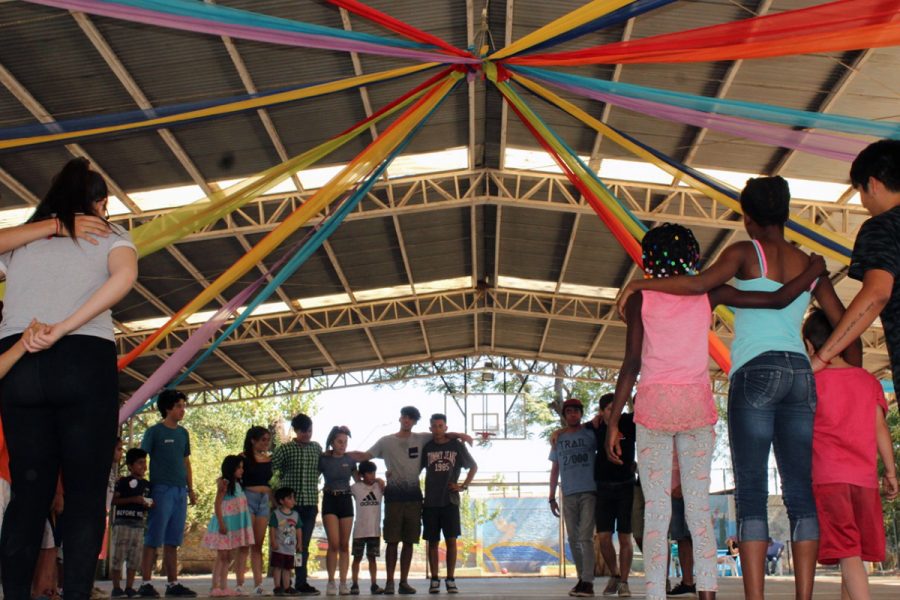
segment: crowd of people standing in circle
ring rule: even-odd
[[[711,309],[721,303],[736,309],[728,405],[729,442],[734,469],[738,543],[746,599],[763,599],[768,535],[767,460],[773,448],[788,510],[797,599],[812,598],[816,562],[840,563],[845,594],[854,600],[868,597],[864,561],[878,561],[885,551],[875,454],[885,463],[882,487],[888,499],[898,495],[896,467],[884,417],[887,410],[880,384],[861,368],[860,334],[881,316],[896,387],[900,369],[900,140],[882,140],[867,147],[854,161],[849,175],[871,217],[858,233],[848,274],[863,286],[845,310],[824,271],[824,260],[804,254],[784,237],[791,195],[781,177],[752,178],[740,195],[744,227],[751,241],[733,243],[705,270],[699,271],[700,248],[689,229],[667,224],[649,231],[641,243],[647,279],[628,283],[618,303],[628,327],[625,357],[616,389],[590,424],[581,424],[584,408],[577,398],[564,403],[565,428],[553,439],[550,509],[559,514],[558,482],[579,578],[570,595],[593,596],[593,551],[588,552],[586,536],[600,526],[602,554],[615,573],[604,592],[629,597],[630,529],[642,529],[649,599],[666,597],[665,543],[674,499],[680,499],[693,547],[693,585],[702,599],[716,596],[715,549],[709,524],[708,484],[716,413],[709,381],[706,353]],[[127,564],[125,588],[116,586],[116,595],[157,597],[150,575],[161,546],[168,581],[166,596],[196,596],[177,579],[177,550],[183,541],[186,505],[195,501],[189,435],[182,426],[186,397],[173,389],[160,393],[157,404],[163,421],[148,429],[140,446],[125,453],[129,474],[109,486],[110,467],[116,454],[117,370],[111,307],[128,293],[137,278],[137,252],[127,232],[107,221],[107,183],[83,158],[66,163],[25,225],[0,231],[0,268],[7,278],[0,335],[0,409],[3,437],[0,455],[0,568],[5,598],[29,600],[57,499],[66,502],[51,542],[69,548],[63,580],[66,600],[89,599],[108,506],[115,505],[113,562],[119,571]],[[431,415],[430,434],[412,432],[421,415],[413,406],[401,410],[400,429],[365,451],[348,451],[350,431],[332,428],[324,449],[312,439],[312,420],[303,414],[291,420],[296,438],[268,453],[271,436],[263,426],[250,429],[242,453],[224,457],[205,545],[217,551],[213,595],[231,595],[226,572],[232,558],[250,557],[255,593],[262,593],[262,545],[268,529],[279,594],[318,594],[308,580],[309,544],[319,505],[319,476],[324,476],[322,515],[329,541],[327,594],[359,594],[357,575],[363,554],[369,561],[372,593],[416,593],[408,581],[412,552],[424,528],[432,574],[428,592],[439,592],[437,541],[448,541],[445,590],[455,594],[455,540],[459,533],[459,492],[467,487],[477,468],[464,446],[469,436],[448,432],[445,415]],[[385,587],[378,586],[373,566],[380,549],[375,511],[384,498]],[[635,470],[641,483],[643,517],[625,519],[625,507],[634,496]],[[387,482],[377,479],[371,458],[386,460]],[[620,537],[620,557],[612,549],[613,526]],[[633,417],[622,414],[625,404],[634,401]],[[421,470],[426,471],[424,496],[418,484]],[[138,588],[132,586],[139,566],[143,578]],[[467,481],[458,483],[461,469],[468,469]],[[349,585],[350,555],[353,559],[353,584]],[[807,314],[812,297],[820,307]]]

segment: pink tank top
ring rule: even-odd
[[[659,292],[644,290],[642,294],[642,320],[644,331],[640,377],[635,404],[635,422],[649,429],[665,431],[684,431],[716,423],[717,416],[708,373],[708,333],[711,322],[711,308],[707,296],[678,296]]]

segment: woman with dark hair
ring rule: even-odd
[[[797,599],[812,598],[819,533],[811,482],[812,429],[816,403],[815,383],[801,335],[801,323],[811,296],[806,291],[784,309],[735,309],[735,337],[732,345],[728,411],[729,436],[735,477],[735,494],[745,597],[750,600],[761,600],[764,596],[764,578],[768,537],[768,455],[773,444],[791,527]],[[789,216],[790,193],[787,182],[781,177],[750,178],[740,196],[744,227],[752,240],[734,243],[725,249],[719,259],[700,274],[629,282],[617,302],[621,312],[633,291],[650,290],[681,295],[703,294],[735,278],[732,286],[743,291],[773,292],[802,273],[811,259],[784,238],[784,228]],[[828,278],[822,276],[812,293],[833,323],[838,321],[844,309]]]
[[[137,254],[126,231],[105,221],[108,190],[104,179],[83,159],[74,159],[65,165],[25,226],[17,234],[41,230],[42,238],[17,240],[24,244],[0,256],[0,270],[5,271],[7,283],[0,334],[0,352],[15,344],[33,317],[47,324],[28,345],[30,351],[0,383],[0,408],[11,459],[12,495],[0,541],[0,566],[5,597],[18,600],[30,598],[30,584],[40,546],[42,527],[55,490],[57,474],[62,473],[66,507],[62,516],[67,548],[64,588],[67,600],[88,599],[104,531],[106,483],[117,432],[118,381],[111,307],[129,292],[137,276]],[[87,243],[61,236],[70,231],[83,238],[86,214],[91,224],[102,223],[109,233]]]
[[[328,540],[328,548],[326,558],[326,567],[328,575],[326,595],[346,595],[350,593],[347,582],[350,554],[350,537],[352,530],[354,511],[354,500],[350,489],[351,479],[356,474],[356,462],[346,454],[348,442],[351,432],[346,426],[334,426],[328,434],[324,452],[319,458],[319,469],[324,479],[322,507],[322,519]],[[339,570],[340,584],[335,583],[335,570]]]
[[[243,483],[252,519],[254,542],[250,547],[250,560],[254,583],[254,595],[263,595],[262,586],[263,576],[262,549],[268,525],[272,500],[272,489],[269,485],[273,475],[271,452],[271,434],[267,428],[260,426],[253,426],[246,432],[243,451],[241,455],[244,459]],[[238,569],[238,587],[243,586],[243,564]]]

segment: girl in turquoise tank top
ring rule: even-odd
[[[824,271],[824,261],[818,259],[799,277],[776,290],[742,291],[727,285],[720,286],[703,295],[678,297],[661,292],[645,291],[631,295],[626,306],[627,338],[625,356],[619,375],[606,442],[606,452],[610,461],[621,465],[619,442],[618,419],[640,373],[634,419],[637,429],[637,456],[645,499],[644,553],[647,600],[663,600],[666,596],[667,533],[671,514],[671,486],[681,485],[686,517],[693,541],[694,568],[697,593],[702,600],[712,600],[716,595],[716,545],[709,521],[709,483],[717,414],[709,379],[707,349],[712,307],[725,303],[747,307],[768,308],[787,306]],[[691,231],[679,225],[665,224],[649,231],[642,240],[643,266],[648,276],[658,278],[695,273],[700,254],[699,246]],[[673,482],[673,446],[682,475]]]
[[[729,390],[728,424],[735,478],[735,492],[745,597],[750,600],[763,600],[765,555],[768,544],[767,512],[769,448],[774,444],[791,525],[797,599],[811,599],[818,543],[818,527],[811,487],[812,423],[815,405],[815,388],[799,329],[809,296],[805,294],[781,310],[749,309],[736,311],[732,369]],[[735,278],[734,287],[747,291],[775,291],[809,267],[810,257],[784,239],[784,227],[789,215],[790,194],[787,182],[782,177],[751,178],[740,195],[744,228],[752,241],[739,241],[727,247],[713,264],[697,275],[631,281],[623,290],[617,303],[623,314],[634,291],[651,290],[678,295],[702,295]],[[839,321],[844,309],[828,277],[821,277],[812,294],[833,324]]]

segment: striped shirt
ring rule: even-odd
[[[294,491],[297,505],[302,506],[318,506],[318,499],[319,457],[322,453],[322,447],[317,441],[302,445],[292,440],[275,448],[272,458],[273,471],[278,475],[278,487],[289,487]]]

